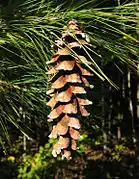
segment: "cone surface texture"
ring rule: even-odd
[[[63,33],[61,39],[57,41],[56,45],[54,47],[55,53],[50,61],[47,63],[51,65],[50,69],[47,73],[52,76],[50,82],[51,80],[51,85],[50,89],[47,93],[50,97],[50,99],[47,104],[47,105],[51,107],[51,111],[48,117],[48,122],[53,122],[53,127],[51,132],[49,136],[51,138],[56,138],[59,140],[53,145],[53,149],[52,153],[54,157],[61,153],[63,158],[71,159],[71,151],[77,149],[76,141],[81,137],[79,132],[80,126],[79,116],[89,116],[89,114],[85,108],[86,105],[92,104],[93,103],[86,98],[86,88],[91,86],[86,78],[93,75],[88,69],[86,69],[82,61],[88,63],[83,50],[85,46],[89,46],[89,44],[86,40],[86,34],[82,33],[81,29],[75,20],[71,20],[65,28]]]

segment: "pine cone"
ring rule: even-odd
[[[52,97],[47,104],[52,108],[51,112],[48,116],[48,122],[54,122],[59,121],[55,126],[54,124],[51,134],[48,136],[51,138],[58,138],[58,142],[54,145],[52,153],[55,158],[58,154],[63,153],[63,157],[69,159],[71,156],[71,149],[76,151],[77,147],[76,142],[80,137],[79,128],[80,130],[80,123],[78,117],[79,115],[84,116],[89,116],[89,114],[86,110],[84,106],[88,105],[93,103],[87,99],[85,95],[86,93],[85,87],[90,87],[90,85],[86,78],[88,76],[92,76],[92,73],[88,70],[85,67],[82,63],[82,60],[88,63],[88,62],[84,54],[84,50],[82,47],[86,45],[89,46],[88,42],[86,40],[86,34],[82,33],[81,28],[77,24],[75,20],[71,20],[65,28],[63,33],[61,39],[57,41],[57,43],[54,48],[56,52],[52,59],[48,63],[53,66],[47,73],[54,76],[50,80],[52,84],[50,89],[47,93]]]

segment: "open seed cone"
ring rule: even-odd
[[[52,133],[48,136],[51,138],[58,138],[57,143],[53,145],[53,149],[52,153],[55,158],[58,154],[62,153],[62,157],[69,159],[71,156],[71,150],[76,150],[77,148],[76,142],[80,137],[79,128],[80,130],[80,122],[78,118],[79,115],[84,116],[90,116],[84,106],[88,105],[93,103],[86,98],[86,87],[91,87],[86,77],[88,76],[92,76],[92,73],[83,65],[82,61],[88,62],[85,56],[84,47],[89,45],[87,36],[82,32],[80,27],[77,24],[75,20],[72,20],[67,23],[69,24],[64,28],[64,31],[60,40],[59,39],[54,47],[56,52],[53,57],[48,63],[52,66],[48,72],[49,75],[52,75],[51,82],[51,88],[47,93],[51,97],[47,104],[51,107],[51,111],[48,117],[48,121],[54,123],[58,121],[56,125],[53,125]]]

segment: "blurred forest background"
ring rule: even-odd
[[[92,0],[88,1],[84,0],[55,0],[51,1],[47,0],[1,0],[0,3],[0,145],[0,179],[14,179],[18,178],[25,179],[73,179],[85,179],[118,179],[139,178],[139,104],[138,67],[138,48],[139,22],[138,17],[139,5],[138,1],[126,0]],[[72,161],[61,160],[61,157],[53,158],[52,153],[52,144],[56,141],[48,138],[51,127],[47,122],[47,116],[51,109],[46,105],[48,98],[47,92],[49,88],[49,84],[47,72],[49,68],[46,62],[51,59],[53,52],[52,46],[60,35],[64,27],[70,19],[75,19],[82,25],[84,30],[88,35],[93,48],[93,57],[96,63],[102,70],[104,74],[100,72],[99,76],[95,75],[90,79],[90,83],[94,85],[94,88],[88,91],[88,98],[94,102],[87,108],[91,114],[89,117],[81,119],[81,138],[78,142],[79,149],[72,154]],[[91,67],[98,72],[96,67],[92,62]]]

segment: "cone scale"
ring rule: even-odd
[[[86,98],[86,92],[85,88],[90,86],[90,85],[86,78],[88,76],[92,76],[92,73],[84,67],[82,63],[82,59],[87,62],[87,60],[83,53],[79,53],[83,50],[82,46],[89,45],[85,38],[85,34],[81,30],[79,26],[75,20],[70,20],[65,28],[61,38],[57,43],[54,48],[56,52],[53,57],[48,63],[53,67],[46,73],[53,76],[50,81],[51,81],[51,87],[47,94],[51,97],[47,104],[47,105],[51,107],[51,111],[48,117],[48,122],[56,123],[58,120],[57,124],[53,125],[53,128],[49,137],[58,139],[57,143],[53,145],[53,149],[52,153],[54,157],[61,153],[63,158],[69,159],[71,156],[71,150],[76,150],[77,148],[76,140],[80,138],[79,128],[80,130],[80,122],[77,116],[90,116],[84,106],[88,105],[93,103]]]

